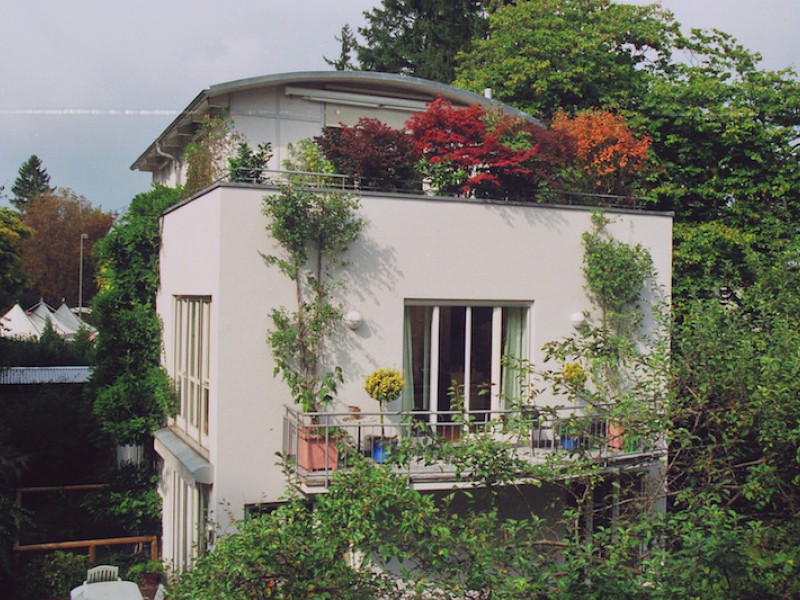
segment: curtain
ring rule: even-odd
[[[418,306],[406,306],[404,312],[403,353],[403,375],[405,384],[402,397],[402,406],[405,411],[430,409],[430,352],[432,307]]]
[[[506,406],[510,403],[518,403],[522,393],[519,368],[517,368],[518,360],[526,358],[525,353],[525,325],[526,309],[522,307],[503,307],[503,330],[504,334],[502,354],[501,393],[501,402]]]
[[[413,331],[411,307],[405,307],[404,312],[404,337],[403,360],[403,373],[404,385],[402,399],[402,411],[410,411],[414,409],[414,387],[413,338]]]

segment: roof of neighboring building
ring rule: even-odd
[[[63,383],[86,383],[90,380],[93,370],[92,366],[52,366],[50,367],[0,367],[0,385],[19,385]]]
[[[199,93],[189,104],[140,156],[131,166],[131,170],[145,170],[151,159],[161,155],[165,147],[181,147],[203,116],[215,109],[227,109],[229,94],[256,89],[283,86],[303,86],[303,90],[319,90],[324,93],[360,95],[383,102],[387,98],[396,98],[399,103],[413,101],[423,106],[441,96],[458,106],[469,106],[477,104],[485,104],[522,118],[534,120],[531,116],[510,106],[478,94],[433,81],[403,75],[362,71],[311,71],[276,74],[238,80],[214,85]]]

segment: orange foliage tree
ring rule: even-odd
[[[606,110],[589,109],[570,116],[560,111],[554,119],[551,127],[553,131],[565,133],[573,139],[575,146],[575,165],[564,172],[565,184],[577,190],[619,195],[631,195],[635,193],[646,172],[651,141],[648,136],[636,136],[623,117]]]
[[[76,194],[68,189],[58,188],[30,199],[21,217],[22,222],[33,231],[33,236],[21,242],[21,258],[23,269],[28,273],[29,281],[23,299],[24,303],[31,304],[42,298],[51,305],[58,305],[64,300],[71,306],[78,305],[81,237],[85,233],[88,237],[83,240],[83,305],[89,304],[96,291],[96,287],[91,254],[94,242],[105,236],[110,229],[114,219],[114,214],[93,206],[85,197]]]

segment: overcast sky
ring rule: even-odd
[[[39,155],[55,186],[68,187],[105,209],[122,210],[133,195],[150,188],[149,174],[129,171],[130,165],[198,92],[213,84],[273,73],[328,69],[321,56],[336,57],[339,48],[334,38],[345,22],[357,26],[363,22],[362,12],[376,6],[380,0],[234,0],[224,3],[201,0],[140,0],[136,2],[102,0],[5,0],[0,41],[0,183],[9,192],[21,164],[32,154]],[[766,68],[800,67],[800,0],[665,0],[661,3],[673,12],[686,29],[715,27],[736,36],[745,46],[762,54]]]

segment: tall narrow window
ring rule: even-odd
[[[516,361],[527,358],[529,305],[489,305],[443,304],[408,304],[405,309],[404,338],[404,376],[407,385],[404,391],[403,404],[405,410],[436,413],[436,422],[452,421],[452,412],[461,408],[453,399],[462,398],[464,409],[469,411],[473,421],[483,421],[510,401],[518,400],[521,388],[518,371],[513,367]]]
[[[176,417],[176,424],[201,445],[205,446],[209,428],[210,313],[210,297],[179,296],[175,297],[174,370],[173,376],[178,400],[179,411]]]

